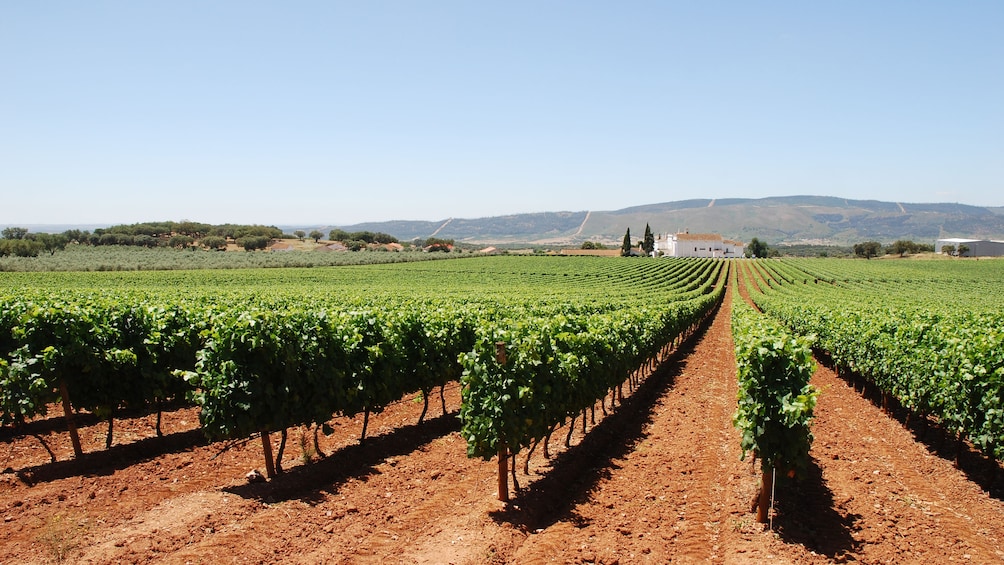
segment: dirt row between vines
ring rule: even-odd
[[[467,459],[456,415],[460,394],[455,385],[446,392],[448,414],[441,417],[436,398],[426,423],[415,424],[423,405],[408,398],[371,417],[369,439],[359,445],[362,418],[334,420],[335,434],[320,439],[326,458],[306,462],[300,430],[290,430],[283,475],[268,483],[248,484],[244,474],[263,465],[260,440],[210,444],[201,439],[194,408],[165,414],[164,438],[153,437],[153,415],[116,422],[115,446],[103,449],[105,425],[91,421],[80,430],[88,456],[78,463],[57,420],[39,422],[31,429],[47,442],[60,460],[53,465],[37,437],[3,437],[0,483],[0,559],[4,563],[72,562],[77,563],[705,563],[794,563],[844,561],[879,563],[1003,562],[1004,506],[948,460],[932,454],[912,433],[823,367],[813,379],[822,390],[814,426],[813,474],[801,484],[778,484],[778,507],[771,531],[755,523],[749,508],[758,486],[755,466],[739,460],[739,434],[731,425],[737,387],[727,299],[707,328],[676,353],[605,419],[597,405],[597,423],[584,435],[577,419],[569,450],[563,447],[568,426],[552,436],[549,461],[536,449],[526,476],[519,457],[520,490],[508,506],[496,500],[496,462]]]

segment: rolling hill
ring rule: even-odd
[[[514,243],[575,245],[588,240],[619,246],[627,227],[636,238],[641,236],[647,223],[655,233],[673,233],[679,231],[722,233],[725,237],[746,241],[756,237],[773,245],[800,244],[848,245],[870,239],[886,243],[901,239],[933,243],[938,237],[963,237],[1004,239],[1004,207],[989,208],[953,203],[901,203],[818,196],[790,196],[753,199],[694,199],[637,206],[614,211],[549,212],[466,219],[454,218],[436,222],[416,221],[392,221],[336,226],[347,231],[377,231],[391,234],[403,240],[437,237],[472,243]]]

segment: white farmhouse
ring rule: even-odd
[[[742,242],[725,239],[719,234],[692,234],[687,232],[672,234],[660,234],[656,236],[655,245],[655,254],[671,257],[729,258],[735,258],[744,256],[745,247]]]

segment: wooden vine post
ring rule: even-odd
[[[270,480],[276,476],[276,472],[273,457],[272,449],[269,432],[262,430],[261,435],[266,471],[267,476]]]
[[[508,481],[508,448],[504,438],[500,438],[498,453],[498,500],[504,502],[509,502]],[[496,359],[499,364],[504,366],[507,361],[505,342],[496,342]]]
[[[64,414],[67,426],[74,452],[74,457],[79,460],[83,455],[79,435],[77,430],[69,396],[68,389],[65,379],[61,379],[59,384],[60,392]]]
[[[774,467],[767,468],[765,464],[762,470],[761,486],[758,499],[757,510],[757,523],[767,523],[769,519],[769,509],[771,505],[771,492],[774,479]]]

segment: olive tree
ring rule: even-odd
[[[911,240],[897,240],[891,245],[889,247],[887,252],[891,254],[897,254],[903,257],[908,254],[918,253],[919,249],[919,246]]]
[[[169,243],[169,247],[182,248],[188,247],[193,244],[195,240],[191,236],[183,235],[175,235],[170,238]]]
[[[201,245],[210,250],[225,250],[227,246],[227,240],[220,236],[206,236],[200,240]]]
[[[270,242],[270,238],[265,236],[247,236],[237,240],[237,245],[244,248],[247,251],[252,251],[267,248]]]
[[[855,255],[869,259],[878,256],[882,249],[882,244],[874,240],[856,244],[853,247]]]
[[[29,230],[27,228],[19,227],[9,227],[2,230],[2,235],[3,239],[14,240],[19,240],[24,239],[27,234]]]

